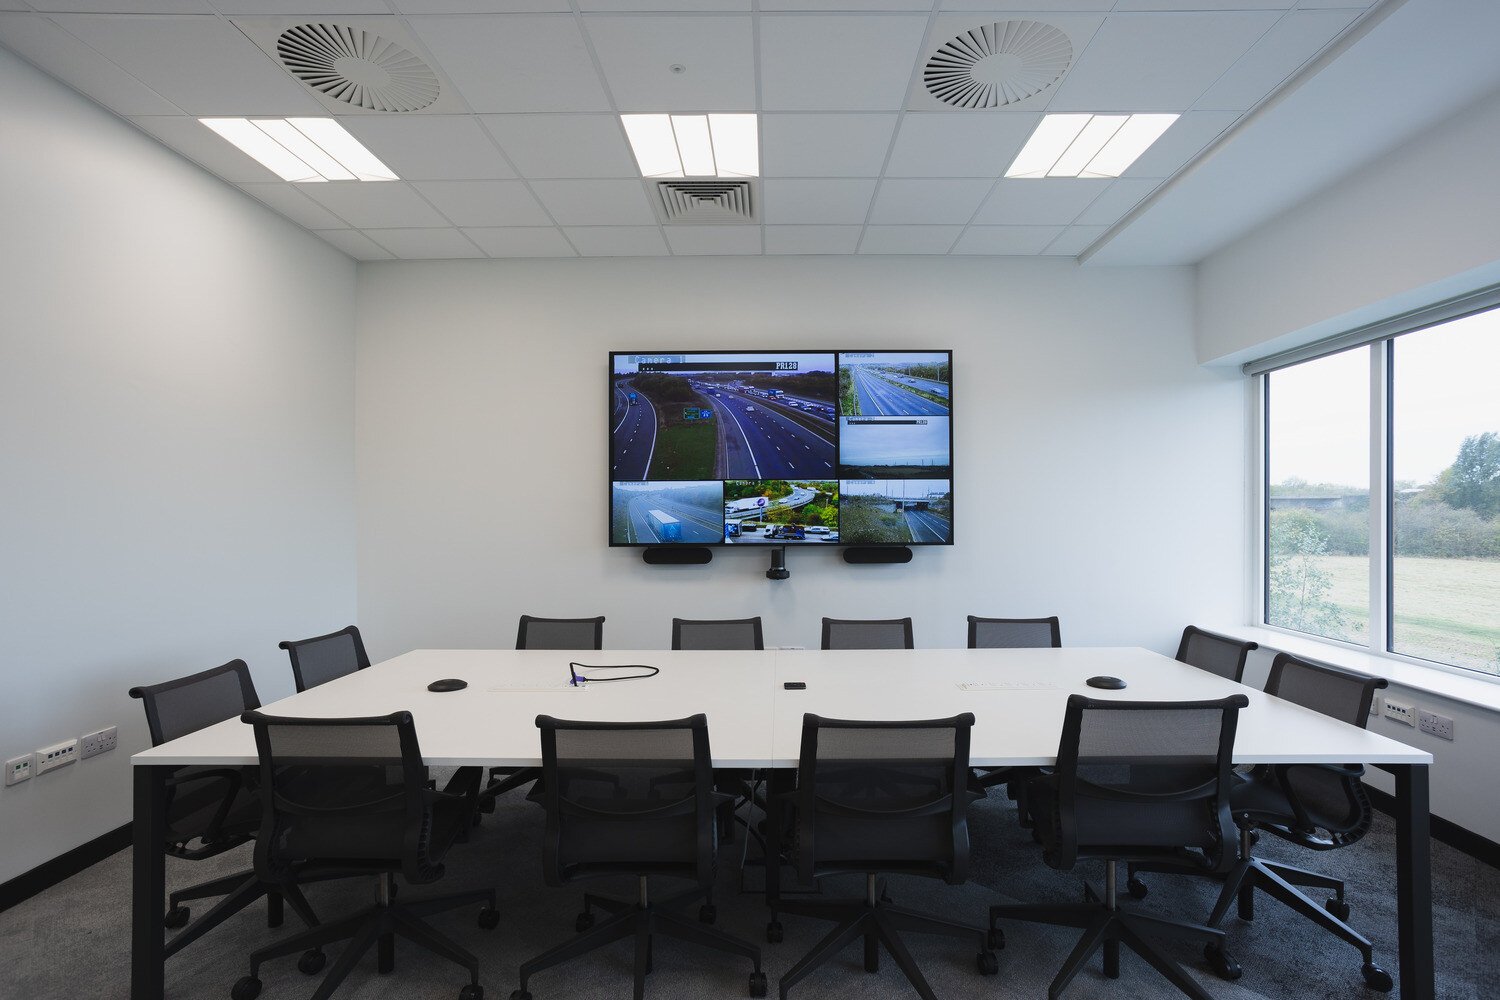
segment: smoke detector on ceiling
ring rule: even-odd
[[[923,74],[923,84],[935,99],[952,106],[967,109],[999,108],[1030,98],[1052,87],[1070,67],[1074,52],[1068,36],[1054,25],[1028,20],[1010,20],[981,25],[962,33],[940,46],[927,62]]]
[[[727,179],[677,180],[658,181],[656,185],[660,213],[664,222],[673,224],[692,223],[756,223],[755,202],[753,196],[753,182],[745,179]]]
[[[286,69],[296,78],[326,98],[369,111],[388,112],[411,112],[427,108],[438,99],[443,90],[435,71],[407,48],[374,32],[356,27],[325,23],[303,23],[284,30],[276,40],[276,54]]]

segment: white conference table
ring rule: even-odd
[[[1002,650],[756,651],[595,651],[415,650],[265,707],[268,713],[302,717],[383,715],[403,710],[412,712],[425,761],[432,766],[540,766],[536,715],[592,720],[649,721],[705,713],[715,767],[794,768],[798,762],[803,713],[871,720],[934,718],[974,712],[970,762],[976,766],[1054,764],[1067,698],[1076,692],[1103,699],[1173,701],[1246,695],[1250,705],[1240,713],[1234,757],[1236,763],[1359,762],[1382,767],[1396,776],[1400,985],[1403,1000],[1432,1000],[1433,990],[1427,753],[1137,647]],[[232,719],[135,755],[132,1000],[159,1000],[163,996],[165,779],[178,765],[253,765],[257,760],[251,728]],[[656,677],[568,686],[570,660],[593,665],[651,664],[661,670]],[[1120,692],[1089,688],[1084,680],[1099,673],[1119,676],[1129,685]],[[463,691],[435,694],[425,689],[431,681],[450,676],[468,681]],[[603,678],[629,671],[583,671]],[[786,682],[804,682],[806,690],[786,690]]]

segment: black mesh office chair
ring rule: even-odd
[[[757,616],[753,618],[725,620],[693,620],[673,618],[671,648],[675,650],[764,650],[762,619]]]
[[[335,632],[302,640],[281,641],[278,647],[288,652],[298,693],[370,666],[370,662],[357,627],[352,625]]]
[[[1258,644],[1252,641],[1242,641],[1191,626],[1185,627],[1175,658],[1180,661],[1237,682],[1242,681],[1248,653],[1258,648]]]
[[[638,879],[638,899],[619,901],[588,894],[576,925],[578,936],[520,965],[520,988],[511,994],[513,1000],[530,1000],[529,979],[537,973],[623,938],[635,939],[634,997],[643,1000],[654,933],[752,959],[750,994],[758,998],[767,992],[759,948],[678,913],[676,905],[702,898],[712,887],[716,873],[715,815],[720,798],[713,791],[706,715],[678,720],[640,723],[577,722],[538,716],[543,763],[541,800],[546,812],[543,867],[547,885],[560,886],[591,878],[631,875]],[[647,886],[650,876],[686,879],[694,884],[688,891],[660,901],[652,899]],[[610,914],[602,923],[594,924],[593,908]]]
[[[186,766],[177,769],[168,782],[166,854],[192,862],[213,857],[251,841],[259,827],[261,818],[256,769]],[[129,696],[142,700],[153,747],[260,707],[247,664],[236,659],[219,667],[160,684],[131,688]],[[282,923],[282,900],[286,899],[309,926],[318,923],[290,874],[284,879],[265,881],[253,870],[244,870],[170,893],[165,925],[171,929],[187,926],[191,912],[184,902],[213,897],[224,897],[207,912],[165,944],[165,956],[174,954],[262,896],[268,896],[268,925],[274,927]]]
[[[498,923],[494,890],[473,890],[447,897],[394,901],[394,876],[399,872],[408,886],[434,883],[444,876],[443,856],[471,820],[473,797],[431,789],[410,712],[378,717],[329,719],[272,717],[253,710],[240,718],[255,729],[264,809],[261,832],[256,841],[255,865],[264,880],[275,880],[305,865],[331,865],[348,872],[362,869],[375,878],[377,902],[372,908],[251,953],[249,974],[234,985],[232,1000],[252,1000],[260,994],[259,965],[271,959],[305,951],[298,968],[311,975],[323,968],[322,946],[349,941],[313,995],[313,1000],[327,1000],[371,947],[379,943],[379,970],[389,972],[394,964],[394,934],[465,967],[471,980],[459,993],[460,1000],[483,1000],[476,957],[428,924],[423,917],[480,901],[479,927],[492,930]],[[386,779],[397,768],[402,778],[392,785]]]
[[[1254,831],[1261,830],[1317,852],[1356,844],[1368,832],[1372,819],[1371,806],[1362,786],[1363,766],[1355,764],[1263,765],[1235,784],[1230,803],[1239,832],[1239,859],[1227,878],[1208,924],[1217,928],[1236,899],[1241,919],[1253,919],[1254,891],[1260,889],[1359,950],[1363,958],[1362,975],[1369,988],[1388,993],[1394,986],[1390,975],[1374,963],[1372,942],[1346,923],[1350,913],[1342,880],[1302,869],[1253,857]],[[1266,692],[1364,729],[1375,690],[1387,687],[1387,681],[1280,653],[1273,661]],[[1219,976],[1234,980],[1241,973],[1238,965],[1228,954],[1209,952],[1206,957]],[[1321,907],[1303,891],[1303,887],[1330,890],[1335,894]]]
[[[967,713],[952,718],[926,721],[872,722],[827,719],[808,713],[804,719],[796,790],[777,797],[777,815],[769,826],[776,831],[788,825],[794,832],[794,853],[801,881],[807,883],[824,876],[854,873],[865,875],[865,898],[845,901],[779,900],[766,931],[771,941],[782,939],[779,912],[838,920],[837,927],[780,979],[780,997],[856,939],[863,938],[865,969],[876,972],[882,944],[923,999],[934,1000],[934,994],[901,938],[902,931],[974,938],[979,945],[978,968],[985,975],[998,970],[995,954],[986,947],[985,929],[898,907],[882,896],[879,877],[896,873],[937,878],[955,886],[966,881],[969,852],[966,812],[978,795],[968,790],[969,739],[975,716]],[[783,823],[781,808],[792,809],[791,823]]]
[[[912,622],[911,618],[884,620],[838,620],[824,617],[822,621],[821,648],[826,650],[837,649],[914,649]]]
[[[970,615],[968,619],[968,648],[1051,648],[1061,647],[1060,632],[1060,619],[1056,616],[1041,618],[987,618]]]
[[[577,649],[602,650],[602,632],[605,616],[590,618],[542,618],[521,614],[519,621],[516,649],[564,650]]]
[[[604,616],[589,618],[541,618],[522,614],[519,621],[516,650],[575,650],[584,649],[601,650]],[[480,793],[479,808],[482,812],[493,813],[498,796],[536,781],[541,775],[541,768],[492,767],[489,771],[486,786]]]
[[[1152,939],[1160,937],[1197,942],[1222,949],[1223,931],[1121,909],[1117,891],[1118,863],[1133,860],[1176,865],[1183,871],[1224,871],[1232,864],[1233,822],[1230,815],[1231,758],[1238,711],[1249,703],[1243,694],[1212,702],[1127,702],[1072,695],[1068,701],[1055,773],[1032,780],[1031,793],[1045,864],[1059,870],[1071,870],[1078,859],[1099,858],[1106,862],[1103,898],[1088,889],[1089,901],[1081,904],[1001,905],[990,908],[991,932],[999,936],[998,920],[1011,919],[1086,929],[1049,987],[1049,998],[1057,999],[1095,953],[1103,948],[1105,976],[1118,977],[1120,944],[1134,951],[1187,996],[1207,1000],[1209,996]],[[1003,945],[1003,935],[990,943]]]

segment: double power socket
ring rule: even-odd
[[[41,774],[72,763],[76,760],[85,759],[116,749],[118,741],[117,727],[111,726],[74,739],[39,749],[32,753],[9,759],[5,763],[5,784],[9,786],[28,780],[34,774]]]
[[[1440,739],[1454,741],[1454,720],[1450,717],[1423,710],[1411,703],[1389,698],[1385,698],[1372,705],[1372,714],[1382,714],[1387,718],[1406,726],[1417,728],[1422,732]]]

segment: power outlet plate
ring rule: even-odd
[[[1454,722],[1452,718],[1423,710],[1418,712],[1418,727],[1420,731],[1444,740],[1454,741]]]
[[[54,769],[70,764],[78,759],[78,741],[75,739],[37,750],[35,755],[37,760],[36,770],[39,775]]]
[[[1384,699],[1384,716],[1406,726],[1415,727],[1417,711],[1413,704],[1397,702],[1390,699]]]
[[[83,736],[79,742],[79,759],[86,759],[116,749],[118,741],[117,727],[112,726]]]
[[[5,785],[9,786],[31,779],[34,768],[34,755],[28,754],[5,761]]]

